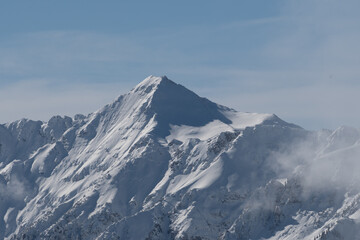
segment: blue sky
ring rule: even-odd
[[[90,113],[125,92],[149,75],[163,75],[214,101],[234,108],[240,111],[275,113],[286,121],[293,122],[308,129],[335,128],[341,125],[360,127],[360,115],[357,105],[360,100],[360,44],[360,2],[353,0],[346,1],[324,0],[281,1],[277,0],[231,1],[41,1],[30,1],[3,1],[0,6],[0,122],[12,121],[23,117],[45,120],[56,114],[72,116],[76,113]]]

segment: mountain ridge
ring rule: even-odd
[[[200,97],[191,91],[165,77],[150,76],[126,94],[120,96],[112,103],[87,116],[78,115],[73,118],[55,116],[47,122],[20,120],[0,127],[0,238],[12,239],[218,239],[335,239],[339,234],[346,239],[357,234],[357,211],[360,204],[357,192],[347,187],[343,189],[340,181],[336,182],[341,192],[326,188],[320,195],[308,184],[310,179],[320,186],[325,182],[331,182],[331,175],[336,169],[327,166],[328,174],[322,174],[323,179],[316,178],[318,172],[309,170],[322,169],[324,160],[338,164],[342,149],[349,156],[348,147],[356,153],[358,135],[348,129],[319,133],[307,131],[296,125],[287,123],[273,114],[241,113]],[[352,229],[351,234],[340,230],[344,227]],[[346,168],[346,172],[357,171]],[[313,219],[319,219],[315,226]],[[337,216],[337,211],[344,213]],[[347,162],[354,163],[352,158]]]

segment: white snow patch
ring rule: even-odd
[[[170,183],[168,187],[166,192],[170,194],[173,194],[179,191],[184,188],[189,187],[190,187],[190,190],[195,189],[203,189],[207,188],[215,182],[218,178],[221,175],[222,171],[223,164],[221,160],[218,160],[210,165],[210,167],[204,170],[197,170],[187,175],[179,175],[174,178]]]
[[[276,179],[276,181],[277,181],[283,185],[285,186],[286,185],[288,180],[286,179],[288,178],[283,178],[279,179]]]
[[[360,223],[360,209],[358,210],[353,214],[349,216],[349,218],[354,220],[356,223]]]
[[[203,126],[198,127],[192,126],[183,125],[179,126],[175,125],[170,125],[170,135],[166,137],[167,141],[169,142],[175,139],[182,141],[191,138],[197,138],[201,140],[205,140],[218,135],[223,132],[230,131],[245,129],[247,127],[251,127],[260,124],[273,115],[271,114],[245,113],[240,112],[232,111],[222,111],[222,114],[233,122],[231,124],[227,124],[219,120],[215,120]]]
[[[175,139],[182,141],[185,141],[186,139],[193,138],[197,138],[201,140],[205,140],[212,137],[217,135],[225,131],[231,131],[234,129],[229,125],[224,123],[218,120],[215,120],[211,122],[204,126],[198,127],[182,125],[182,126],[171,125],[170,135],[166,137],[167,141],[169,142]]]

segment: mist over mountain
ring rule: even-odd
[[[0,126],[0,239],[224,239],[360,239],[360,130],[345,126],[334,130],[308,131],[294,124],[288,123],[273,114],[265,114],[242,112],[217,104],[164,77],[149,76],[130,91],[97,111],[86,116],[79,114],[72,118],[55,116],[46,122],[23,119]]]

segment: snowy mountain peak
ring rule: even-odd
[[[174,82],[170,80],[165,76],[157,77],[159,76],[154,76],[150,75],[150,76],[146,78],[135,87],[132,91],[132,92],[136,92],[143,91],[147,93],[148,93],[154,90],[161,84],[175,84]]]
[[[218,120],[226,124],[232,123],[223,113],[223,111],[233,111],[225,107],[216,104],[206,99],[199,96],[181,85],[170,80],[165,76],[161,77],[149,76],[128,93],[119,97],[116,102],[105,107],[97,112],[98,115],[109,115],[112,111],[118,120],[123,122],[125,118],[130,120],[126,122],[128,123],[135,120],[139,121],[144,118],[148,120],[153,119],[156,123],[155,133],[162,138],[169,134],[170,125],[178,125],[203,126],[215,120]]]
[[[289,124],[272,114],[241,113],[229,108],[217,104],[205,98],[199,96],[185,87],[170,80],[165,76],[161,77],[149,76],[128,93],[121,96],[112,104],[106,106],[91,117],[94,123],[106,116],[108,118],[101,120],[104,126],[110,125],[107,128],[112,128],[115,123],[118,124],[133,126],[135,120],[137,124],[147,124],[151,119],[151,130],[157,137],[166,138],[170,135],[173,135],[167,139],[172,139],[175,135],[179,138],[198,137],[203,140],[204,136],[210,137],[218,134],[225,129],[232,131],[241,129],[263,123],[269,125],[279,125],[295,127],[297,126]],[[195,133],[208,132],[204,135],[200,134],[189,134],[190,132]],[[178,136],[179,132],[187,133],[184,135]],[[210,127],[211,131],[205,130]],[[111,116],[111,120],[107,119]],[[171,134],[176,132],[176,135]]]

